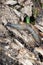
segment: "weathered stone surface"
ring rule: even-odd
[[[33,5],[31,1],[32,0],[13,0],[18,2],[18,4],[11,6],[13,5],[4,4],[7,3],[9,2],[8,1],[14,1],[12,0],[0,0],[0,65],[43,65],[43,52],[42,54],[43,50],[43,24],[40,24],[43,23],[43,22],[40,18],[40,22],[38,21],[35,23],[39,23],[37,25],[35,24],[36,25],[28,24],[24,23],[23,20],[25,16],[26,13],[28,16],[31,16],[32,12],[31,9],[32,11],[32,5]],[[12,4],[10,2],[9,3]],[[38,27],[36,26],[38,25]]]

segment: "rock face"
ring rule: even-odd
[[[43,29],[42,27],[42,29],[40,29],[36,26],[40,24],[41,24],[41,20],[39,24],[39,22],[38,20],[37,22],[38,24],[33,25],[31,24],[27,24],[23,22],[25,16],[28,15],[30,17],[32,14],[32,5],[33,5],[31,1],[32,0],[0,0],[0,65],[43,65],[43,52],[42,54],[43,50]],[[43,27],[43,24],[42,26]]]
[[[19,21],[20,18],[22,19],[25,16],[25,14],[28,15],[30,17],[32,15],[32,5],[34,4],[31,2],[31,0],[26,0],[25,2],[24,0],[18,0],[18,1],[16,0],[16,1],[13,1],[13,0],[8,0],[8,1],[7,0],[2,0],[2,1],[0,1],[0,4],[2,2],[4,5],[2,6],[3,7],[3,10],[5,10],[5,13],[6,13],[6,9],[8,13],[9,18],[12,16],[13,18],[12,19],[15,19],[15,21]],[[9,6],[14,6],[14,7],[8,7],[8,4]],[[17,12],[15,12],[15,8],[17,10]],[[19,12],[21,13],[18,15]],[[18,15],[18,17],[15,16]],[[10,12],[10,10],[12,11]],[[6,6],[3,6],[6,5]],[[11,16],[10,13],[11,13]],[[4,11],[3,12],[4,13]],[[15,14],[17,14],[15,15]],[[21,17],[19,18],[19,17]],[[26,3],[27,2],[27,3]],[[17,3],[18,3],[18,4]],[[18,7],[19,7],[19,8]],[[14,12],[13,11],[14,11]],[[13,13],[12,12],[13,12]],[[6,14],[5,14],[6,15]],[[14,16],[14,17],[13,16]],[[21,21],[22,21],[22,20]]]
[[[41,0],[41,3],[43,3],[43,0]]]
[[[36,22],[38,29],[42,31],[43,33],[43,12],[42,14],[43,10],[43,8],[37,17],[36,20]]]

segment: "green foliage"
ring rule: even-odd
[[[26,17],[26,23],[30,23],[30,17]]]
[[[42,10],[43,8],[43,3],[42,5]]]

